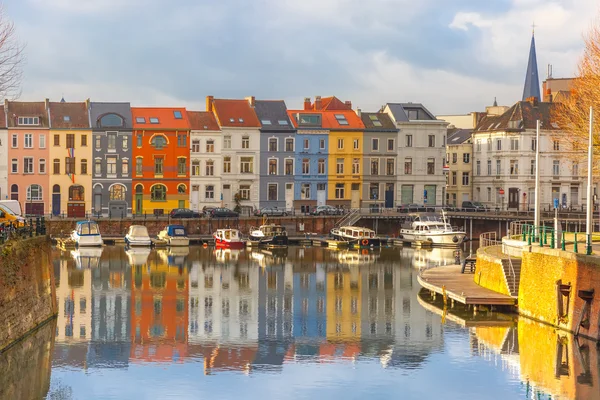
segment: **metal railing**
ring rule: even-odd
[[[26,219],[23,224],[14,223],[14,222],[0,224],[0,246],[10,240],[15,240],[37,236],[46,234],[46,222],[44,217],[39,217]]]
[[[524,224],[521,235],[521,240],[527,242],[528,245],[537,244],[541,247],[559,248],[564,251],[571,251],[575,253],[579,253],[579,246],[584,246],[586,255],[592,255],[592,249],[593,235],[588,235],[584,232],[575,231],[571,232],[560,229],[557,231],[552,227],[544,226],[546,225],[539,226]],[[567,245],[573,245],[572,250],[568,250]],[[600,236],[596,238],[600,241]]]
[[[498,246],[502,245],[502,241],[497,239],[497,232],[495,231],[490,231],[492,232],[487,232],[480,234],[480,239],[479,243],[481,248],[485,247]]]

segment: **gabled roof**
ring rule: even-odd
[[[50,127],[53,129],[90,129],[88,110],[85,102],[49,102],[50,118]]]
[[[270,101],[260,100],[255,100],[255,112],[262,126],[261,130],[266,131],[295,131],[294,126],[291,122],[287,112],[287,108],[285,102],[282,100],[274,100]]]
[[[387,103],[387,107],[388,106],[396,122],[406,122],[418,120],[436,120],[435,116],[420,103]]]
[[[5,101],[5,107],[7,107],[7,124],[9,128],[21,127],[18,124],[18,117],[39,117],[39,125],[35,126],[28,126],[28,128],[34,127],[43,128],[49,128],[48,117],[45,102],[29,102]]]
[[[247,100],[219,99],[214,99],[212,102],[212,106],[220,126],[225,127],[237,127],[258,128],[262,127],[260,123],[253,108],[252,108]]]
[[[487,116],[482,118],[475,128],[474,133],[497,131],[522,131],[527,129],[531,130],[536,129],[536,122],[538,118],[541,122],[541,129],[546,130],[556,130],[560,129],[559,125],[552,119],[552,112],[557,103],[539,102],[533,101],[520,101],[516,103],[504,113],[498,116]]]
[[[343,131],[359,130],[363,131],[365,127],[361,119],[354,111],[350,110],[323,111],[303,110],[288,110],[288,114],[295,127],[299,129],[323,129]],[[318,121],[316,124],[304,124],[300,122],[302,120],[302,116],[316,116]],[[340,123],[340,121],[344,121],[348,123]]]
[[[398,130],[393,122],[387,113],[377,112],[378,113],[365,112],[361,112],[361,119],[365,127],[365,131],[387,131],[398,132]]]
[[[120,116],[124,119],[124,124],[123,128],[127,129],[131,129],[133,125],[130,102],[90,102],[90,114],[92,127],[98,127],[99,119],[107,114],[116,114]]]
[[[190,130],[186,109],[184,107],[176,108],[164,108],[142,107],[132,107],[131,109],[133,120],[133,127],[136,129],[146,129],[150,130],[155,129],[173,129]],[[182,117],[180,118],[176,118],[176,114]]]
[[[331,111],[348,110],[352,110],[352,105],[350,101],[343,102],[335,96],[325,97],[316,96],[314,102],[310,104],[310,98],[305,98],[305,104],[304,109],[308,111],[310,110],[317,111]]]
[[[202,130],[213,131],[219,131],[220,129],[215,116],[213,113],[205,111],[188,111],[187,113],[190,126],[191,130],[197,130],[204,131]]]
[[[449,129],[447,136],[447,145],[457,145],[465,143],[471,139],[472,129],[462,129]]]

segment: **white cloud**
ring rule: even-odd
[[[35,8],[40,9],[50,9],[55,11],[59,9],[66,12],[85,13],[94,14],[92,13],[107,12],[114,12],[118,9],[128,6],[143,5],[143,0],[50,0],[25,0]]]

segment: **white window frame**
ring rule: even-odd
[[[25,133],[24,136],[24,148],[29,149],[33,148],[33,134],[31,133]]]
[[[33,174],[35,173],[35,169],[34,158],[32,157],[23,157],[24,166],[23,170],[23,174]],[[28,166],[27,163],[29,160],[30,164]]]
[[[14,158],[12,159],[11,160],[11,173],[16,174],[17,174],[19,170],[18,167],[18,159]]]
[[[41,174],[46,174],[47,171],[46,166],[46,160],[44,159],[39,159],[38,166],[38,173]]]
[[[41,149],[45,149],[46,147],[46,135],[44,134],[40,134],[39,137],[39,148]]]
[[[380,150],[379,143],[379,139],[377,138],[372,138],[372,151],[375,152],[379,152]]]
[[[11,141],[11,148],[18,148],[18,135],[16,134],[12,134]]]
[[[267,183],[267,201],[278,201],[279,197],[278,187],[278,183]],[[270,186],[274,186],[273,185],[275,186],[275,199],[271,199],[269,196],[270,192],[269,191]]]

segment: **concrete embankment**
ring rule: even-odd
[[[51,261],[51,242],[49,236],[40,236],[26,239],[12,240],[0,247],[0,353],[8,347],[56,315],[57,311],[55,284]]]

